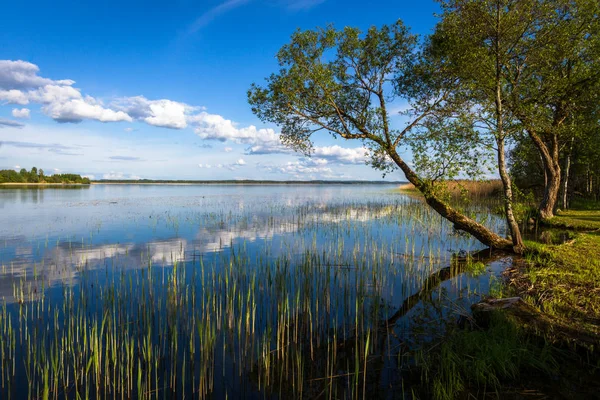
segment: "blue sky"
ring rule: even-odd
[[[364,164],[364,151],[358,143],[336,140],[324,135],[317,138],[315,154],[310,160],[280,147],[277,126],[263,124],[250,112],[245,93],[253,81],[259,83],[278,68],[274,55],[297,28],[310,29],[332,23],[337,27],[356,26],[365,29],[402,19],[415,33],[426,34],[433,28],[438,7],[433,1],[379,1],[374,6],[364,2],[327,0],[125,1],[82,2],[59,0],[55,1],[10,2],[2,6],[0,25],[0,168],[37,167],[51,172],[76,172],[96,178],[229,179],[381,179],[381,173]],[[399,171],[386,178],[399,181],[404,178]],[[401,125],[403,120],[396,118],[394,123]]]

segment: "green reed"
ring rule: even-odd
[[[61,263],[35,265],[32,274],[24,274],[13,284],[13,303],[4,302],[0,315],[1,388],[8,397],[18,397],[13,388],[18,370],[24,373],[29,398],[156,398],[228,396],[235,383],[223,388],[223,382],[237,382],[244,391],[284,397],[367,398],[380,383],[384,364],[396,359],[404,342],[405,322],[389,321],[402,301],[417,292],[420,301],[432,296],[442,297],[441,281],[433,281],[430,276],[452,262],[451,254],[442,253],[436,241],[463,243],[464,239],[452,236],[448,226],[419,202],[346,204],[297,207],[293,213],[284,208],[270,207],[263,225],[249,215],[225,211],[191,215],[183,221],[178,215],[155,216],[150,224],[155,227],[164,223],[177,233],[188,224],[221,234],[212,252],[188,252],[182,241],[174,243],[159,260],[150,246],[139,254],[140,267],[130,268],[130,247],[117,245],[101,249],[110,255],[98,263],[91,243],[56,245]],[[257,240],[248,232],[265,231],[259,251],[249,251],[248,240]],[[45,289],[52,275],[69,276],[48,295]],[[244,240],[233,240],[232,231]]]

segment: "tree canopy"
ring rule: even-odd
[[[18,172],[11,170],[0,170],[0,183],[55,183],[78,184],[89,184],[90,182],[89,178],[84,178],[77,174],[64,173],[64,174],[45,175],[42,169],[39,170],[35,167],[33,167],[30,172],[23,168]]]
[[[400,168],[410,182],[423,193],[428,204],[459,229],[469,232],[488,246],[511,249],[511,243],[472,219],[462,214],[445,202],[436,189],[436,184],[445,179],[454,178],[462,171],[477,173],[480,165],[479,148],[472,145],[477,133],[473,128],[468,111],[469,99],[464,96],[456,79],[450,74],[445,74],[444,60],[419,49],[417,37],[411,34],[400,20],[391,26],[372,27],[364,34],[356,28],[346,28],[338,32],[332,26],[311,31],[297,31],[292,37],[290,43],[282,47],[277,56],[281,69],[268,77],[266,86],[253,85],[247,93],[253,112],[263,120],[280,125],[283,144],[309,155],[312,148],[312,136],[319,132],[327,132],[337,138],[360,141],[368,149],[370,165],[385,172]],[[402,129],[394,129],[390,121],[390,106],[399,100],[410,104],[410,111],[404,113],[408,121]],[[401,148],[412,145],[415,150],[415,162],[422,168],[415,170],[401,155]]]
[[[279,71],[268,77],[264,86],[253,84],[247,94],[253,111],[260,119],[279,125],[283,144],[310,156],[313,134],[327,132],[337,138],[361,141],[368,150],[370,165],[387,173],[399,167],[433,208],[459,228],[470,233],[488,246],[509,248],[509,242],[449,206],[438,190],[446,180],[464,176],[477,177],[490,166],[486,163],[495,155],[497,170],[503,183],[505,212],[514,250],[522,248],[519,227],[513,214],[512,179],[508,169],[508,149],[512,148],[512,165],[515,170],[528,164],[515,162],[514,155],[537,152],[545,178],[539,209],[542,218],[553,217],[561,182],[561,160],[565,160],[564,192],[573,154],[583,154],[578,143],[594,143],[597,135],[600,85],[600,3],[596,0],[440,0],[443,12],[433,34],[421,41],[399,21],[392,25],[372,28],[365,32],[349,27],[337,31],[333,26],[312,30],[295,32],[278,53]],[[406,123],[400,130],[390,121],[391,109],[403,104]],[[412,150],[411,164],[403,156],[407,147]],[[593,160],[598,151],[587,151],[586,157]]]
[[[434,43],[441,43],[462,81],[471,85],[472,96],[477,99],[483,109],[493,102],[498,92],[503,105],[503,117],[514,134],[526,133],[539,154],[546,178],[543,195],[539,208],[542,218],[549,218],[553,216],[561,180],[560,153],[566,150],[575,137],[580,139],[589,133],[580,123],[597,110],[600,86],[600,3],[596,0],[445,0],[441,2],[444,11],[433,38]]]

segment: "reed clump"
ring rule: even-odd
[[[453,198],[458,199],[465,196],[476,200],[493,199],[501,198],[503,188],[501,180],[497,179],[493,180],[453,180],[437,182],[439,189],[445,192]],[[399,187],[399,191],[418,192],[412,183],[408,183]]]

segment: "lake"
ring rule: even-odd
[[[279,398],[284,397],[363,398],[390,398],[411,391],[402,384],[402,369],[411,364],[411,350],[441,335],[447,322],[454,321],[487,292],[510,259],[495,259],[484,264],[452,256],[484,248],[476,240],[457,232],[419,199],[399,193],[394,185],[287,185],[104,185],[0,189],[0,350],[2,354],[0,398],[40,397],[45,398],[183,398]],[[475,218],[503,234],[504,221],[483,210],[471,209]]]

